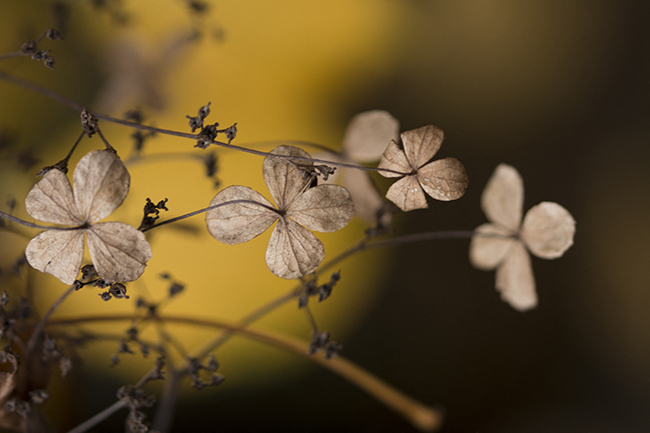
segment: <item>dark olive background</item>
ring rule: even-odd
[[[447,133],[440,156],[457,156],[465,165],[472,181],[465,197],[455,203],[430,202],[431,212],[414,212],[398,217],[399,232],[472,228],[486,221],[478,206],[481,190],[497,164],[504,162],[514,165],[524,177],[526,209],[544,200],[560,202],[577,220],[575,244],[559,261],[532,260],[541,304],[527,314],[514,311],[494,292],[494,273],[474,270],[467,262],[467,240],[416,244],[395,248],[384,287],[364,325],[345,342],[344,355],[420,400],[443,407],[448,415],[443,432],[650,432],[650,108],[650,7],[645,1],[539,1],[470,2],[406,1],[413,24],[403,30],[402,49],[393,61],[403,66],[380,82],[369,77],[365,85],[339,101],[341,130],[353,114],[371,108],[385,108],[401,121],[402,131],[433,122]],[[410,426],[365,394],[326,371],[313,369],[311,373],[255,390],[221,396],[218,392],[180,403],[173,431],[412,431]],[[107,405],[119,384],[98,378],[86,378],[77,390],[85,404],[76,403],[71,425]],[[82,81],[66,89],[65,78],[53,85],[77,100],[90,99],[95,89]],[[110,431],[121,428],[123,417],[118,415],[93,431]],[[81,43],[82,57],[92,71],[93,51]],[[21,29],[27,35],[32,26],[28,23]],[[45,18],[49,3],[41,2]],[[56,113],[49,122],[56,129]]]

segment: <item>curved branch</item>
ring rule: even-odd
[[[47,326],[62,326],[96,322],[142,320],[156,320],[168,323],[175,323],[223,329],[236,333],[241,336],[268,344],[280,348],[309,359],[326,369],[342,377],[366,392],[397,413],[418,429],[424,431],[435,431],[442,425],[443,417],[441,412],[425,405],[401,392],[381,379],[341,356],[330,359],[326,359],[323,353],[318,353],[308,356],[309,344],[292,337],[277,334],[272,332],[245,328],[225,320],[203,319],[175,315],[151,316],[143,316],[124,314],[99,315],[52,319]]]

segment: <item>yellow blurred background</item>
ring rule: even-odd
[[[480,192],[498,162],[515,165],[525,179],[526,209],[546,199],[567,207],[577,221],[576,243],[563,258],[552,262],[533,259],[540,301],[538,309],[524,315],[511,310],[494,291],[494,274],[472,270],[467,259],[467,241],[440,241],[360,256],[342,267],[342,280],[330,299],[314,308],[318,324],[344,343],[344,354],[418,399],[445,407],[448,417],[445,432],[643,432],[650,428],[650,260],[649,83],[648,4],[640,1],[328,1],[213,1],[208,16],[197,18],[178,0],[123,0],[121,10],[130,20],[121,25],[105,10],[92,9],[90,2],[2,1],[0,53],[12,51],[62,19],[52,11],[60,4],[68,11],[64,41],[44,42],[58,62],[53,72],[26,58],[3,60],[0,70],[34,81],[91,108],[119,117],[128,109],[142,106],[149,124],[189,132],[186,117],[211,100],[210,121],[225,126],[238,122],[238,145],[271,140],[306,140],[336,148],[352,115],[370,109],[386,109],[401,121],[402,131],[432,123],[446,131],[440,156],[455,156],[466,165],[471,183],[465,198],[398,217],[397,233],[472,228],[486,220],[479,207]],[[226,431],[274,430],[293,431],[406,431],[404,422],[347,384],[278,351],[235,340],[216,353],[227,381],[213,393],[193,393],[181,404],[174,431],[195,431],[216,425]],[[163,228],[150,232],[154,256],[143,279],[128,286],[130,300],[102,302],[92,288],[76,292],[58,313],[133,311],[137,295],[161,300],[169,284],[158,276],[165,271],[186,285],[186,291],[164,307],[164,311],[235,319],[294,287],[270,274],[262,259],[270,232],[244,245],[227,248],[203,233],[203,217],[194,217],[179,229]],[[23,199],[36,180],[33,172],[62,158],[78,134],[78,114],[39,95],[0,81],[0,129],[5,144],[0,149],[0,210],[10,196],[17,200],[16,214],[25,218]],[[129,165],[133,186],[125,204],[109,218],[138,226],[145,198],[170,200],[163,219],[204,207],[217,191],[197,160],[174,154],[202,155],[189,140],[159,136],[145,143],[144,155],[171,153],[171,161],[146,160]],[[109,405],[125,374],[132,380],[147,369],[128,360],[106,373],[111,346],[89,357],[84,370],[100,369],[101,375],[86,376],[77,416],[82,418]],[[56,279],[33,271],[19,280],[10,273],[27,240],[3,233],[0,266],[5,287],[34,286],[43,310],[66,289]],[[259,157],[218,150],[221,185],[245,184],[267,196]],[[309,339],[309,326],[293,303],[260,322],[260,326]],[[340,234],[322,235],[328,259],[360,237],[365,226],[356,220]],[[106,136],[125,160],[131,153],[130,129],[99,123]],[[88,151],[102,146],[97,138],[83,141],[70,166]],[[188,348],[210,336],[192,329],[181,337]],[[27,170],[15,159],[28,148],[39,162]],[[184,46],[179,39],[198,27],[204,38]],[[126,325],[100,329],[117,334],[126,330]],[[269,151],[275,144],[258,145]]]

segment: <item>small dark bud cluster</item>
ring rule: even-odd
[[[331,295],[333,289],[336,284],[340,279],[340,271],[338,271],[333,273],[330,277],[330,281],[324,284],[320,285],[316,285],[315,280],[309,281],[306,285],[304,293],[299,297],[298,307],[302,308],[308,305],[309,297],[318,295],[318,301],[321,302],[326,299]]]
[[[109,287],[108,291],[100,293],[99,295],[104,301],[108,301],[112,298],[121,299],[129,299],[129,295],[126,295],[127,290],[125,284],[117,282],[115,283],[111,283]]]
[[[309,355],[313,354],[322,349],[325,353],[325,358],[330,359],[337,355],[342,350],[343,346],[340,344],[331,340],[329,332],[325,331],[320,332],[316,331],[313,335],[311,343],[309,349]]]
[[[81,268],[82,276],[83,280],[89,280],[94,278],[98,276],[95,269],[93,265],[86,265]]]
[[[128,385],[120,388],[117,393],[117,398],[121,400],[126,400],[129,410],[130,411],[126,421],[126,432],[130,433],[149,432],[149,427],[145,424],[146,414],[137,409],[152,407],[155,403],[155,398],[152,396],[147,396],[141,388],[136,388]]]
[[[236,137],[237,131],[236,123],[229,127],[224,129],[218,129],[219,123],[217,122],[210,125],[204,125],[204,120],[210,113],[210,102],[198,109],[198,115],[193,117],[186,116],[189,120],[189,125],[191,128],[193,134],[197,129],[201,129],[197,136],[197,143],[195,147],[205,149],[211,145],[219,133],[225,134],[228,140],[228,145]]]
[[[326,165],[317,165],[313,167],[320,173],[320,174],[323,178],[324,182],[328,180],[329,176],[334,174],[336,170],[336,167],[330,167]]]
[[[203,149],[207,149],[217,136],[219,123],[214,123],[216,124],[204,126],[201,131],[198,135],[197,144],[194,146]]]
[[[206,365],[202,365],[197,358],[188,358],[188,377],[190,378],[192,387],[198,390],[201,390],[209,386],[217,386],[224,382],[225,378],[216,372],[219,367],[219,364],[213,354],[210,356]],[[210,373],[207,381],[199,377],[199,373],[202,369]]]
[[[198,110],[198,116],[194,117],[186,116],[189,120],[189,124],[191,128],[193,133],[198,129],[203,129],[203,120],[209,115],[210,111],[210,106],[211,102],[207,102],[209,103],[205,105]]]
[[[155,221],[159,219],[160,210],[168,211],[168,208],[166,206],[168,199],[161,200],[155,205],[148,197],[143,210],[144,211],[144,215],[138,230],[144,230],[149,228],[154,225]]]
[[[98,132],[98,121],[85,107],[82,111],[80,116],[81,120],[82,127],[87,136],[90,137]]]
[[[55,61],[53,57],[49,55],[50,51],[48,50],[43,50],[38,48],[38,43],[45,37],[46,37],[52,40],[59,40],[63,39],[59,32],[55,29],[51,28],[45,32],[36,40],[25,42],[20,49],[20,53],[24,55],[29,55],[33,60],[42,61],[45,66],[53,70],[55,63]]]
[[[312,182],[311,188],[317,185],[317,180],[318,176],[322,176],[323,181],[327,181],[330,175],[334,174],[336,170],[336,167],[332,167],[325,165],[310,165],[298,163],[294,163],[297,167],[301,173],[304,180],[311,178]]]

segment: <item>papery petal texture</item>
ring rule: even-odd
[[[324,248],[322,243],[310,232],[305,228],[287,218],[283,218],[278,221],[271,235],[266,252],[266,263],[271,272],[277,276],[286,279],[298,278],[315,271],[324,258]]]
[[[354,207],[350,193],[343,187],[336,185],[321,185],[310,189],[298,197],[291,205],[287,211],[287,216],[308,229],[323,232],[332,232],[341,229],[347,225],[354,215]]]
[[[75,202],[82,218],[88,222],[94,223],[104,218],[113,212],[116,208],[120,206],[128,194],[130,183],[130,176],[125,166],[114,152],[106,150],[96,150],[88,153],[80,160],[75,169],[73,177]]]
[[[515,242],[505,261],[497,268],[496,275],[496,288],[501,294],[502,299],[507,302],[514,308],[520,311],[524,311],[533,308],[537,305],[537,296],[535,288],[535,283],[529,254],[524,246],[521,242]]]
[[[448,201],[455,200],[463,196],[468,186],[468,177],[465,168],[456,158],[449,157],[443,159],[437,160],[425,165],[418,170],[417,178],[425,192],[433,198],[442,201]]]
[[[92,227],[86,230],[89,250],[94,267],[100,277],[108,282],[124,282],[133,281],[140,277],[144,271],[147,261],[153,256],[150,246],[142,232],[129,225],[119,222],[105,222],[92,225]]]
[[[69,285],[73,284],[77,277],[83,260],[84,242],[84,230],[78,229],[74,230],[48,230],[40,233],[29,242],[26,248],[25,253],[28,263],[34,268],[42,272],[48,273],[54,276],[64,283]]]
[[[519,229],[522,218],[524,194],[523,180],[518,172],[514,167],[504,164],[500,164],[495,170],[488,182],[483,192],[481,199],[481,205],[483,210],[490,221],[497,223],[515,232]]]
[[[212,206],[236,200],[248,200],[256,203],[232,203],[207,211],[206,216],[207,229],[212,236],[219,241],[229,245],[244,243],[258,236],[270,227],[279,217],[273,205],[259,193],[245,186],[230,186],[219,192],[213,199],[209,205]]]
[[[417,209],[424,209],[428,208],[428,205],[425,194],[416,176],[410,175],[399,180],[391,185],[386,194],[386,197],[398,206],[401,210],[406,211]]]
[[[406,157],[404,152],[393,139],[384,152],[378,165],[379,173],[383,176],[389,178],[400,177],[405,175],[414,171]],[[391,172],[380,170],[382,169],[392,170],[400,173]]]
[[[427,126],[403,132],[401,135],[405,155],[413,169],[417,170],[425,164],[437,153],[440,148],[445,135],[442,130],[432,125]]]
[[[554,259],[562,256],[567,249],[572,245],[575,232],[575,221],[569,212],[564,208],[558,204],[553,202],[543,202],[531,208],[528,212],[527,212],[522,225],[521,235],[529,249],[533,254],[541,258],[550,259]]]
[[[76,206],[71,185],[66,175],[61,171],[57,169],[52,169],[47,172],[38,183],[35,184],[26,197],[25,204],[28,214],[37,220],[52,223],[74,226],[82,224],[83,220],[79,216],[79,212]]]
[[[511,237],[513,233],[500,226],[490,223],[486,223],[476,228],[475,232],[487,235],[486,236],[478,235],[473,236],[470,243],[469,251],[470,261],[474,267],[483,270],[492,270],[502,263],[512,248],[513,244],[519,241]]]
[[[293,156],[305,159],[294,159],[276,158],[268,155],[264,160],[263,165],[263,176],[266,184],[279,210],[285,210],[295,198],[303,192],[311,181],[309,177],[306,178],[298,167],[300,165],[311,167],[313,164],[308,153],[298,148],[291,146],[280,146],[271,151],[271,154]]]
[[[363,220],[369,223],[375,223],[379,211],[384,205],[384,198],[380,195],[367,172],[360,170],[347,170],[343,179],[343,186],[347,189],[351,196],[353,201],[356,215]]]
[[[343,140],[343,151],[349,158],[355,161],[364,163],[377,161],[382,155],[388,143],[397,140],[399,129],[399,123],[390,113],[380,110],[371,111],[360,113],[353,117],[348,125],[345,136]]]

